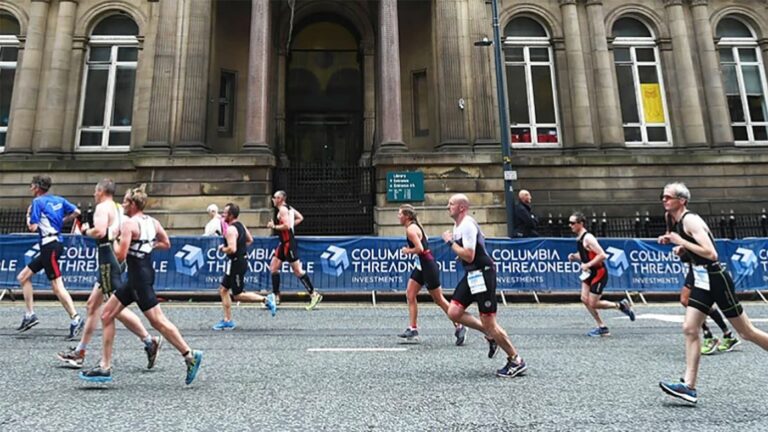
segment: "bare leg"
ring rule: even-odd
[[[581,299],[582,303],[583,303],[588,311],[592,316],[599,327],[604,327],[605,325],[601,318],[596,310],[591,307],[591,303],[590,296],[594,295],[589,292],[590,286],[582,282]]]
[[[32,272],[28,267],[24,267],[17,277],[17,280],[20,284],[22,291],[24,299],[27,312],[29,314],[33,312],[33,305],[34,301],[33,292],[33,287],[31,282],[31,278],[34,274]]]
[[[159,305],[144,312],[144,314],[150,322],[150,324],[168,340],[182,355],[189,352],[190,348],[183,338],[178,329],[164,314]]]
[[[498,325],[495,314],[481,314],[480,319],[482,323],[483,327],[487,329],[487,335],[495,340],[498,345],[509,357],[514,359],[518,354],[516,349],[513,345],[506,332],[502,327]]]
[[[221,298],[224,315],[224,321],[232,321],[231,307],[232,303],[230,295],[229,290],[222,286],[220,286],[219,289],[220,298]]]
[[[71,318],[74,318],[77,313],[74,306],[72,299],[69,293],[64,286],[63,279],[60,277],[51,281],[52,289],[54,293]]]
[[[95,283],[87,301],[86,316],[86,320],[80,342],[80,346],[86,346],[92,338],[93,334],[99,323],[99,309],[103,302],[103,295],[99,287],[98,283]]]
[[[475,317],[466,312],[464,307],[455,303],[450,303],[449,306],[447,315],[452,321],[460,323],[470,328],[477,330],[490,337],[492,337],[486,330],[483,323]]]
[[[683,331],[685,339],[686,369],[684,380],[687,385],[691,388],[696,388],[696,383],[701,353],[700,329],[702,324],[708,316],[695,308],[691,307],[687,307],[683,327]]]
[[[409,316],[409,326],[412,328],[417,328],[418,312],[417,295],[421,288],[421,285],[413,279],[409,279],[407,285],[406,292],[406,296],[408,308]]]
[[[144,343],[149,334],[145,327],[138,316],[132,310],[125,308],[117,315],[116,319],[120,321],[127,329],[133,333]]]
[[[262,296],[259,294],[252,292],[243,292],[233,297],[237,301],[251,303],[263,303],[266,301],[266,297]]]
[[[746,312],[743,312],[740,316],[733,318],[728,318],[732,325],[737,331],[740,336],[744,339],[754,343],[763,349],[768,351],[768,334],[765,332],[755,327],[748,318]]]
[[[101,368],[107,370],[111,368],[112,353],[115,335],[115,320],[118,314],[125,308],[115,296],[112,296],[107,302],[103,309],[102,315],[101,315],[103,331]]]

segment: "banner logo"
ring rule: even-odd
[[[25,266],[27,266],[36,258],[40,255],[40,247],[39,243],[36,243],[32,248],[27,251],[24,255]]]
[[[613,247],[608,247],[606,250],[607,257],[605,263],[609,275],[619,277],[629,268],[629,263],[626,254],[623,250]]]
[[[346,250],[337,246],[331,245],[321,255],[321,261],[322,271],[327,274],[338,277],[350,266],[349,258]]]
[[[758,258],[752,250],[744,248],[738,248],[730,259],[731,263],[736,274],[740,276],[751,276],[758,267]]]
[[[180,249],[174,256],[175,266],[176,272],[189,276],[195,276],[204,265],[203,252],[200,248],[187,244]]]

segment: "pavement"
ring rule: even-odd
[[[593,324],[582,305],[500,305],[498,318],[530,367],[526,375],[512,379],[498,378],[493,373],[505,363],[503,353],[488,360],[486,344],[479,333],[470,330],[466,346],[455,347],[452,326],[436,306],[424,302],[420,306],[421,345],[402,345],[396,336],[408,324],[405,304],[385,305],[322,303],[316,311],[306,312],[301,304],[283,304],[274,319],[259,305],[234,307],[237,330],[217,333],[209,329],[222,315],[216,303],[165,302],[162,307],[193,348],[206,351],[200,372],[192,386],[184,385],[185,366],[179,353],[166,342],[154,370],[145,370],[146,358],[139,340],[118,324],[112,384],[91,385],[80,380],[75,371],[61,367],[54,354],[77,343],[64,341],[68,318],[58,303],[38,302],[35,307],[41,324],[21,335],[13,331],[22,318],[22,302],[0,302],[0,347],[5,355],[0,380],[0,431],[229,431],[252,430],[299,431],[645,431],[768,431],[766,352],[746,341],[733,352],[701,358],[698,405],[693,407],[661,393],[658,380],[677,380],[684,372],[683,338],[680,330],[683,309],[674,303],[637,305],[638,321],[632,322],[615,310],[601,312],[613,335],[602,339],[584,336]],[[768,329],[768,305],[749,302],[744,307],[760,329]],[[87,352],[86,367],[99,362],[100,330]]]

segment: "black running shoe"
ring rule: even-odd
[[[162,335],[157,337],[153,337],[151,344],[145,346],[145,350],[147,354],[148,363],[147,365],[147,369],[152,369],[155,365],[158,353],[163,341]]]
[[[107,370],[103,369],[98,365],[87,371],[80,372],[79,377],[83,380],[90,382],[99,383],[103,383],[112,382],[111,368]]]
[[[491,339],[490,339],[486,337],[486,341],[487,341],[489,345],[488,358],[492,359],[493,358],[494,358],[499,349],[498,345],[495,340]]]

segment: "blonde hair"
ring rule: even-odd
[[[127,197],[130,201],[134,203],[139,210],[143,211],[146,205],[148,200],[148,196],[146,192],[146,184],[143,183],[136,187],[129,189],[127,193]]]
[[[408,218],[419,226],[423,232],[423,227],[420,223],[418,219],[416,210],[412,205],[408,204],[404,204],[399,207],[399,211]]]

